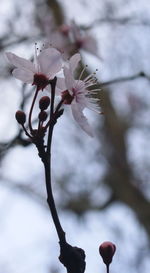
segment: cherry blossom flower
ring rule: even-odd
[[[82,49],[94,55],[99,58],[100,58],[98,51],[97,42],[95,38],[88,32],[90,31],[83,31],[76,25],[74,21],[73,21],[71,26],[72,36],[73,41],[77,49]]]
[[[61,93],[62,99],[64,104],[72,106],[71,107],[72,113],[74,118],[83,130],[89,135],[93,137],[93,133],[91,128],[86,117],[84,116],[83,111],[86,107],[97,112],[100,113],[98,104],[96,104],[98,100],[91,97],[90,96],[91,92],[99,90],[92,87],[96,84],[96,80],[93,74],[92,74],[88,76],[83,80],[81,80],[83,73],[85,69],[82,71],[80,76],[78,80],[74,79],[74,72],[81,58],[79,53],[77,53],[70,58],[68,65],[65,65],[64,69],[64,73],[65,79],[61,78],[57,78],[57,91],[58,93],[58,89]],[[90,86],[90,91],[89,89]]]
[[[35,54],[34,63],[33,63],[29,60],[27,60],[16,55],[10,52],[7,52],[6,54],[8,61],[16,67],[13,71],[12,73],[14,77],[20,80],[25,83],[30,83],[37,86],[37,91],[42,90],[47,87],[48,83],[49,85],[49,80],[53,79],[55,77],[56,73],[60,71],[62,67],[62,60],[61,53],[57,50],[54,48],[46,48],[48,49],[43,49],[37,56],[37,49],[35,50]]]
[[[46,17],[41,19],[42,25],[47,38],[45,43],[48,43],[48,47],[50,44],[51,46],[56,48],[61,52],[63,52],[63,59],[65,60],[69,57],[71,52],[73,52],[77,50],[82,50],[82,49],[92,54],[100,59],[101,59],[99,55],[97,43],[96,39],[94,38],[88,30],[84,30],[78,27],[74,21],[70,23],[65,23],[59,26],[59,27],[54,24],[54,20],[50,14]]]
[[[55,48],[62,53],[63,53],[62,56],[64,60],[67,60],[69,58],[70,54],[70,51],[71,53],[73,49],[73,45],[71,43],[69,34],[71,29],[71,26],[67,24],[63,24],[58,27],[55,23],[55,20],[51,14],[48,14],[47,16],[40,18],[42,27],[43,27],[43,31],[45,34],[46,38],[44,43],[45,45],[45,47],[53,47]]]
[[[54,32],[54,30],[48,35],[46,40],[45,43],[45,47],[49,47],[47,48],[53,47],[57,49],[62,55],[63,60],[66,61],[69,57],[70,56],[70,52],[74,49],[72,44],[70,43],[69,36],[67,36],[64,34],[58,29],[56,30]]]

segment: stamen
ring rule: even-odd
[[[94,77],[92,76],[96,74],[93,74],[96,72],[93,73],[87,76],[84,80],[85,81],[89,80],[89,79]]]
[[[35,69],[39,72],[39,67],[37,58],[37,54],[38,48],[36,47],[37,45],[37,43],[35,43],[35,47],[34,60]]]
[[[94,89],[93,88],[92,93],[94,92],[100,91],[102,89]],[[89,90],[89,93],[91,93],[90,91],[92,90]]]
[[[78,80],[79,82],[81,80],[81,76],[82,77],[84,72],[88,66],[86,65],[81,72]]]

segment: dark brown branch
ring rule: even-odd
[[[50,163],[49,161],[44,164],[45,170],[46,183],[47,195],[47,202],[49,206],[53,221],[54,221],[55,227],[56,228],[60,243],[61,242],[66,242],[65,236],[65,232],[64,232],[60,223],[60,222],[56,208],[53,196],[51,184],[51,172],[50,167],[51,169]]]
[[[0,178],[0,185],[2,185],[4,187],[11,189],[13,191],[14,189],[27,197],[31,197],[33,201],[33,198],[37,203],[42,205],[43,206],[47,209],[47,206],[45,201],[45,197],[40,193],[34,189],[33,189],[31,184],[24,184],[20,182],[16,182],[2,176]]]
[[[135,80],[139,78],[141,78],[146,79],[150,81],[150,77],[143,72],[138,72],[140,73],[131,76],[119,77],[115,79],[110,80],[105,82],[100,83],[101,88],[102,87],[106,87],[113,84],[116,84],[125,82]]]
[[[105,152],[107,161],[109,165],[108,173],[105,178],[106,182],[112,190],[116,198],[131,208],[135,213],[140,223],[144,226],[147,233],[150,237],[150,203],[138,188],[135,183],[134,173],[128,161],[126,143],[125,138],[127,127],[122,121],[122,120],[117,114],[111,103],[108,92],[104,90],[103,95],[104,99],[103,109],[105,113],[104,116],[104,120],[105,120],[103,129],[105,134],[105,141],[103,146],[107,152]]]
[[[31,144],[31,141],[29,139],[25,139],[22,137],[22,133],[23,131],[24,130],[20,129],[17,135],[9,142],[1,142],[0,145],[0,160],[2,159],[9,150],[15,146],[20,145],[24,147],[25,147]]]
[[[97,205],[93,204],[91,201],[91,192],[83,194],[81,194],[79,192],[78,197],[72,197],[67,201],[63,207],[65,210],[69,210],[76,213],[79,217],[83,215],[85,213],[92,210],[99,211],[103,210],[109,207],[113,203],[117,201],[114,194],[111,195],[103,204]],[[94,192],[94,189],[93,190]]]
[[[97,19],[88,25],[85,26],[83,25],[80,26],[82,29],[87,30],[100,25],[103,24],[109,24],[117,26],[140,26],[149,27],[150,25],[150,21],[146,20],[139,20],[138,18],[128,17],[120,18],[110,17],[106,15],[104,18],[101,18]]]
[[[62,9],[62,8],[59,2],[55,0],[48,0],[46,1],[48,6],[50,9],[51,10],[52,10],[53,15],[56,25],[58,26],[64,23],[65,19],[64,21],[64,15]]]

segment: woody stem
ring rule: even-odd
[[[56,78],[55,78],[50,82],[51,86],[51,99],[50,116],[50,120],[48,136],[47,147],[46,156],[46,160],[44,161],[45,173],[46,182],[47,198],[47,202],[49,206],[53,221],[58,235],[59,239],[61,243],[66,243],[65,234],[64,230],[63,230],[61,225],[60,222],[55,204],[55,203],[52,190],[51,181],[51,152],[52,136],[55,123],[55,120],[53,119],[54,109],[55,90],[56,82]]]
[[[31,106],[29,114],[29,119],[28,120],[30,132],[32,133],[33,129],[32,127],[31,120],[33,109],[37,96],[38,92],[38,88],[37,88],[35,93],[34,96]]]

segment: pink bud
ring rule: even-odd
[[[42,111],[47,109],[50,103],[50,98],[48,96],[44,96],[40,99],[39,103],[39,107]]]
[[[19,110],[18,110],[15,115],[15,117],[18,123],[22,125],[24,124],[26,120],[26,116],[24,112]]]
[[[43,111],[39,113],[39,120],[41,121],[45,121],[47,119],[47,115],[48,116],[46,111]]]
[[[116,250],[116,246],[112,243],[108,241],[107,241],[103,243],[102,243],[99,248],[99,252],[102,257],[104,263],[108,266],[109,266],[109,265],[112,261],[112,259]]]

